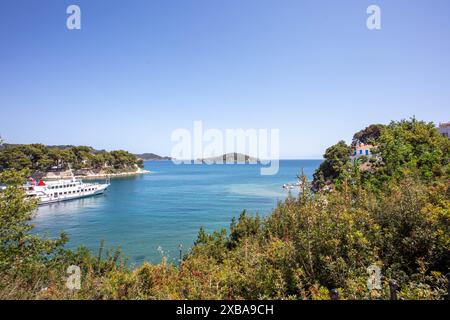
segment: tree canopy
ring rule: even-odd
[[[327,149],[324,155],[324,160],[314,174],[314,187],[319,188],[323,186],[326,181],[331,181],[336,182],[343,177],[342,176],[346,171],[350,163],[351,147],[347,145],[344,141],[339,141],[338,143],[332,146]]]
[[[382,129],[386,126],[379,124],[373,124],[358,132],[354,134],[352,142],[352,146],[360,143],[367,144],[377,140],[380,137]]]
[[[354,183],[361,183],[370,184],[378,189],[384,181],[397,179],[409,174],[414,174],[423,179],[430,181],[437,177],[441,177],[449,172],[450,150],[450,139],[441,135],[433,123],[427,123],[413,118],[408,120],[394,121],[387,125],[372,125],[354,135],[353,142],[353,148],[356,142],[373,143],[372,157],[362,157],[359,161],[351,162],[350,158],[352,146],[348,146],[342,141],[332,147],[328,148],[324,156],[324,161],[316,171],[314,175],[314,186],[318,188],[322,187],[326,181],[339,186],[345,178]],[[369,168],[361,173],[360,166],[363,161],[371,164]]]
[[[87,146],[71,146],[57,147],[45,146],[41,144],[31,144],[27,145],[4,145],[0,150],[0,170],[14,169],[19,171],[24,169],[28,169],[32,172],[44,172],[54,169],[67,169],[70,164],[74,170],[85,169],[111,169],[120,170],[132,168],[136,165],[143,167],[142,160],[138,159],[135,155],[123,150],[108,152],[103,150],[99,151]]]

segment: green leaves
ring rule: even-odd
[[[440,177],[444,175],[448,167],[450,156],[450,139],[442,136],[432,123],[427,123],[413,119],[409,120],[404,120],[397,122],[393,122],[382,129],[380,138],[376,141],[378,154],[381,160],[377,165],[377,170],[374,174],[375,176],[387,176],[391,179],[397,179],[409,174],[415,174],[426,181],[430,182],[435,178]]]
[[[450,139],[443,137],[432,123],[427,123],[413,118],[409,120],[393,121],[388,126],[378,125],[372,125],[360,131],[353,136],[353,147],[358,143],[370,143],[375,146],[372,150],[373,156],[365,159],[361,158],[353,166],[350,162],[350,153],[351,148],[342,141],[326,150],[324,161],[314,175],[313,185],[316,191],[323,188],[327,182],[339,188],[345,180],[352,184],[362,184],[373,191],[380,190],[384,183],[402,178],[410,175],[414,175],[427,182],[432,182],[436,178],[442,177],[449,174],[450,168]],[[357,166],[362,170],[355,170]]]
[[[136,165],[142,167],[144,163],[134,155],[126,151],[120,150],[111,152],[94,150],[92,147],[82,146],[69,146],[51,147],[38,144],[32,144],[28,145],[6,145],[0,149],[0,171],[10,169],[18,170],[29,169],[31,173],[39,172],[44,173],[50,170],[54,167],[61,169],[67,169],[70,164],[74,170],[85,169],[93,169],[98,170],[107,168],[113,171],[130,169],[135,170]]]
[[[6,185],[6,189],[0,192],[0,272],[16,273],[19,274],[33,268],[33,265],[43,263],[48,257],[54,253],[67,241],[67,237],[63,233],[58,239],[52,240],[43,239],[36,235],[30,233],[33,228],[32,224],[30,224],[37,202],[26,198],[22,185],[25,180],[27,169],[19,172],[15,171],[5,171],[0,174],[0,182]]]
[[[327,181],[335,182],[342,182],[344,176],[350,167],[350,163],[351,147],[347,145],[344,141],[339,141],[338,143],[332,146],[327,149],[324,155],[324,161],[317,170],[314,175],[314,179],[313,184],[315,189],[320,189],[325,185]]]

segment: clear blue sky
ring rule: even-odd
[[[450,121],[450,1],[446,0],[343,0],[315,1],[287,0],[136,0],[125,1],[99,0],[78,1],[50,0],[1,0],[0,12],[0,133],[9,143],[30,143],[90,145],[98,148],[169,154],[172,146],[170,135],[175,128],[192,128],[193,120],[202,120],[206,128],[280,128],[281,158],[319,158],[326,147],[342,139],[349,141],[354,132],[372,123],[386,123],[415,115],[419,119],[436,122]],[[382,31],[369,31],[366,27],[366,8],[371,4],[380,5],[382,12]],[[82,13],[82,30],[71,31],[66,28],[66,7],[71,4],[80,5]]]

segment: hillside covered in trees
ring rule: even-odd
[[[144,153],[140,154],[136,154],[136,157],[145,161],[168,161],[172,160],[172,158],[167,156],[162,156],[152,153]]]
[[[450,140],[440,134],[433,123],[427,123],[418,121],[414,118],[408,121],[393,122],[388,125],[372,125],[356,133],[353,137],[351,145],[347,145],[344,141],[340,141],[327,149],[324,155],[324,161],[314,175],[313,185],[318,190],[328,183],[340,186],[345,181],[362,183],[365,187],[375,191],[381,188],[384,183],[397,180],[407,176],[412,176],[422,181],[431,182],[437,179],[448,177],[450,152]],[[361,143],[373,145],[372,153],[370,157],[363,156],[355,162],[351,160],[351,154],[354,147]],[[362,163],[369,164],[368,170],[360,170]]]
[[[75,170],[88,169],[99,170],[103,170],[110,173],[121,172],[129,170],[136,170],[136,166],[143,167],[143,162],[134,155],[126,151],[121,150],[108,152],[103,150],[96,150],[91,147],[83,146],[47,146],[40,144],[18,145],[11,145],[5,144],[0,147],[0,171],[13,169],[18,171],[28,169],[32,174],[49,172],[50,171],[59,171],[68,169],[69,165]]]
[[[341,142],[327,150],[324,163],[316,173],[314,183],[319,184],[329,181],[334,186],[331,191],[318,188],[314,193],[305,176],[300,176],[302,188],[301,193],[282,202],[266,217],[248,215],[245,211],[232,221],[229,229],[218,230],[209,235],[201,228],[194,246],[177,266],[169,264],[164,260],[159,264],[146,263],[134,269],[127,267],[120,252],[92,253],[84,248],[72,252],[63,248],[67,238],[63,233],[59,239],[44,239],[30,233],[32,227],[30,223],[36,204],[24,201],[20,185],[27,172],[14,170],[1,172],[0,181],[12,187],[0,192],[0,298],[45,299],[329,299],[330,289],[337,289],[341,299],[389,299],[389,281],[394,280],[398,283],[398,297],[404,299],[442,299],[446,298],[450,260],[450,140],[440,135],[433,125],[412,119],[384,125],[373,137],[377,156],[363,161],[374,161],[369,170],[361,171],[358,161],[349,161],[350,147]],[[66,270],[69,265],[78,265],[82,272],[81,290],[70,291],[65,285]],[[377,266],[381,269],[380,287],[369,291],[367,284],[369,266]],[[366,134],[359,134],[357,139],[363,139]]]

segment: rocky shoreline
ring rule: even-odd
[[[152,173],[148,170],[139,168],[135,171],[124,172],[114,173],[106,173],[102,171],[97,172],[91,171],[87,171],[80,174],[76,171],[75,178],[80,179],[104,179],[108,178],[121,177],[139,175]],[[49,172],[41,179],[46,180],[56,180],[71,179],[71,175],[70,171],[65,171],[61,172]]]

